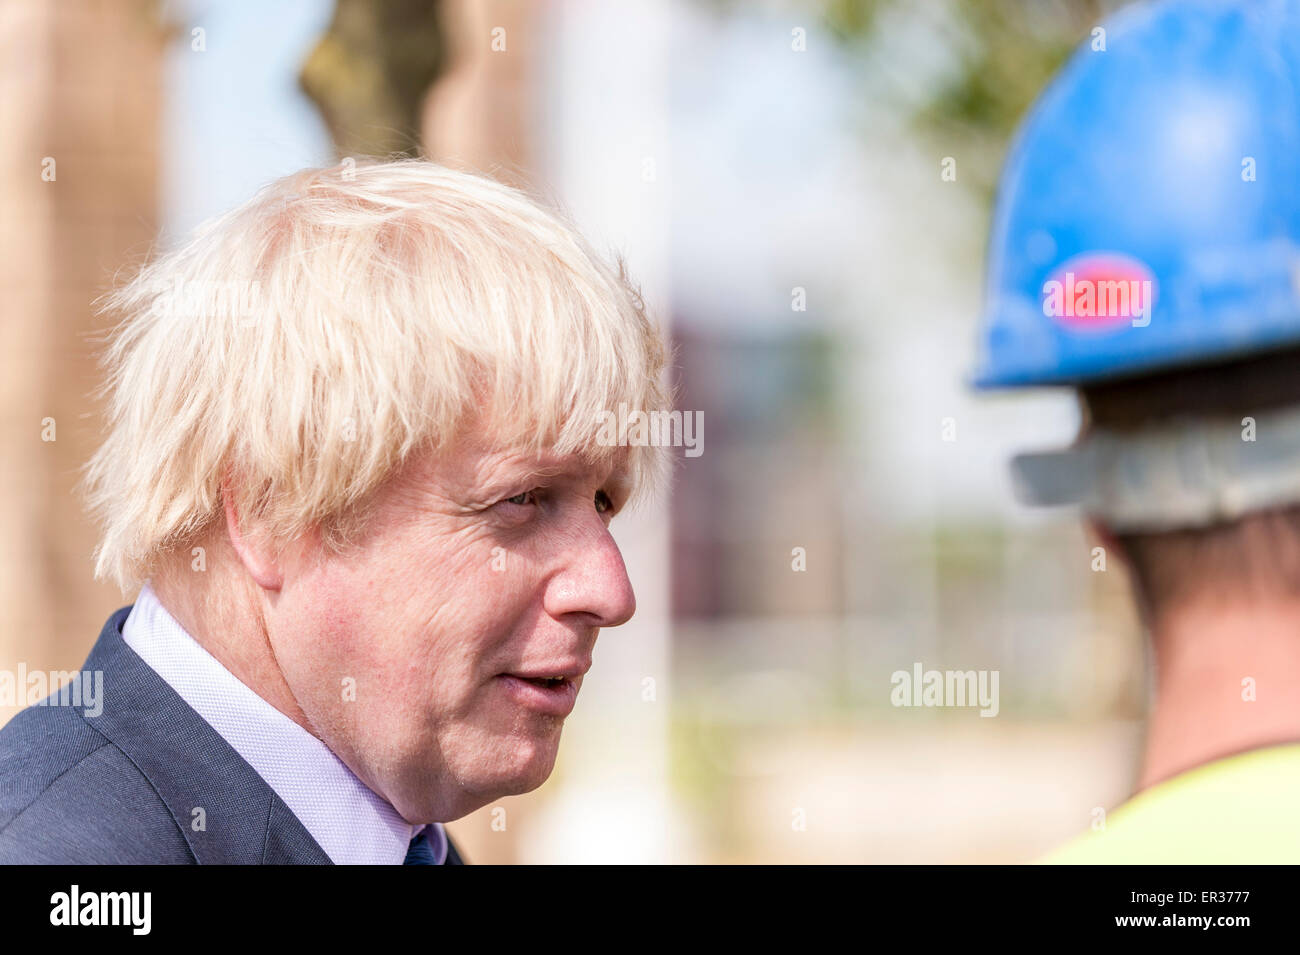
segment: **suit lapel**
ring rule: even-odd
[[[448,853],[444,863],[447,865],[464,865],[465,863],[450,838],[448,838]]]
[[[199,864],[331,864],[330,858],[272,789],[240,755],[151,668],[123,641],[121,627],[131,608],[125,606],[110,617],[84,668],[103,673],[103,707],[99,717],[85,717],[88,723],[119,747],[146,777],[167,806]]]

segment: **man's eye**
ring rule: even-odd
[[[606,492],[602,491],[597,491],[595,497],[595,505],[598,513],[604,513],[612,509],[613,505],[612,500]]]
[[[535,502],[535,491],[526,491],[508,498],[504,499],[504,502],[521,506],[526,506]]]

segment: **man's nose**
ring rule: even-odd
[[[613,627],[626,623],[633,615],[636,608],[634,592],[620,551],[607,527],[601,521],[598,526],[574,541],[561,571],[552,577],[547,588],[544,603],[546,611],[554,618],[575,614],[585,614],[591,627]]]

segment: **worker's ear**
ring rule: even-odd
[[[234,502],[235,496],[232,492],[234,486],[232,473],[227,469],[221,483],[221,496],[227,532],[231,544],[241,563],[258,586],[265,590],[278,592],[283,585],[284,577],[279,554],[273,550],[266,534],[249,519],[242,520]]]

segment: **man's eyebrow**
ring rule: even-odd
[[[534,480],[541,480],[558,477],[585,478],[593,474],[592,463],[577,455],[562,457],[551,457],[541,461],[535,459],[499,462],[488,469],[487,487],[492,489],[503,488]],[[623,468],[615,467],[609,471],[602,484],[612,486],[621,490],[628,484],[630,477]]]
[[[506,457],[495,461],[488,461],[481,469],[475,483],[485,490],[492,492],[536,480],[543,480],[564,475],[571,469],[560,462],[549,463],[544,461]]]

